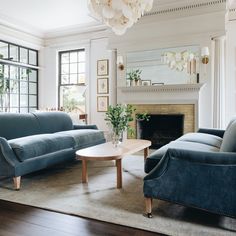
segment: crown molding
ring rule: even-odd
[[[223,6],[223,8],[225,8],[226,0],[213,0],[209,1],[200,1],[202,2],[197,1],[192,3],[188,3],[181,5],[173,4],[170,6],[160,6],[156,11],[155,9],[145,13],[144,16],[162,15],[165,14],[172,14],[178,12],[184,12],[196,9],[209,7],[210,8],[212,9],[214,7]]]
[[[235,21],[236,19],[236,8],[233,8],[229,9],[227,13],[227,17],[228,21]]]
[[[51,39],[59,37],[72,36],[78,34],[83,34],[93,32],[98,32],[103,31],[107,29],[107,26],[99,22],[90,23],[77,25],[76,25],[69,27],[60,28],[49,32],[44,33],[44,39]]]

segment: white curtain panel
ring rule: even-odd
[[[213,92],[213,127],[215,128],[224,129],[225,127],[225,51],[226,53],[225,47],[226,43],[225,42],[225,38],[223,35],[222,37],[218,37],[213,39],[214,43],[213,64],[214,71]]]

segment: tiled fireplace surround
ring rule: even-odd
[[[135,113],[141,113],[146,112],[149,114],[184,114],[184,133],[197,131],[198,127],[199,105],[200,89],[204,84],[186,84],[184,85],[173,85],[151,86],[129,87],[120,87],[117,92],[118,96],[118,103],[126,104],[130,104],[134,105],[136,109]],[[131,127],[136,128],[136,121],[132,121]]]

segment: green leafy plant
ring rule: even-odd
[[[135,116],[136,120],[141,120],[144,121],[142,120],[149,121],[150,117],[151,116],[147,114],[147,112],[143,113],[137,113]]]
[[[127,79],[132,81],[133,80],[134,80],[136,81],[141,80],[141,76],[142,70],[138,69],[134,70],[133,70],[127,73],[127,77],[128,75]]]
[[[111,125],[113,133],[118,136],[119,135],[124,131],[126,130],[130,133],[132,129],[129,125],[130,122],[133,121],[133,113],[135,110],[135,109],[132,105],[128,105],[116,104],[118,105],[108,107],[108,111],[106,112],[106,116],[105,120]]]

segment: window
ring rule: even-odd
[[[85,65],[85,49],[79,49],[77,50],[59,52],[59,106],[64,110],[69,112],[74,111],[84,114],[86,113],[86,104],[84,95],[86,88]]]
[[[38,108],[38,104],[38,51],[28,48],[17,45],[11,43],[0,41],[0,112],[18,112],[22,113],[34,111]]]

